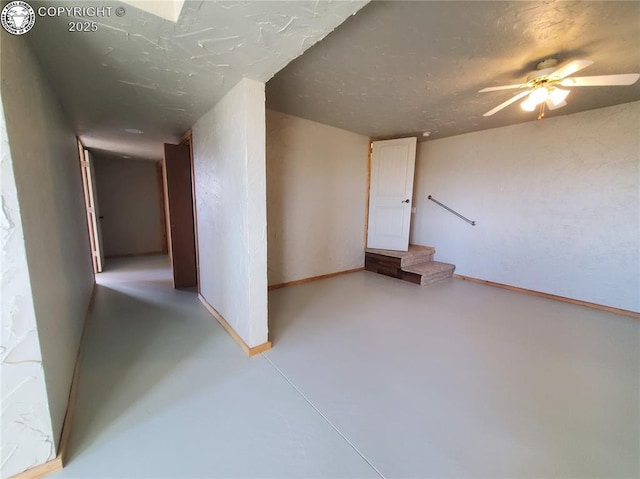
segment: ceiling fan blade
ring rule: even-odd
[[[519,84],[500,86],[484,88],[478,92],[487,92],[504,90],[513,89],[526,88],[528,84],[524,83],[526,84]]]
[[[640,74],[636,73],[630,74],[622,74],[610,75],[590,76],[566,78],[559,83],[563,86],[571,87],[590,86],[606,86],[629,85],[633,84],[640,78]]]
[[[573,74],[593,64],[594,62],[590,60],[575,60],[559,68],[553,72],[548,75],[550,78],[561,79]]]
[[[562,101],[562,102],[558,104],[554,104],[552,100],[548,99],[545,102],[548,109],[553,110],[563,107],[567,105],[567,103],[566,101]]]
[[[482,116],[490,116],[505,108],[511,104],[515,102],[529,94],[531,90],[527,90],[516,95],[489,111]]]

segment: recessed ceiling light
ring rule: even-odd
[[[422,136],[424,137],[428,137],[432,134],[431,133],[430,131],[426,131],[422,133]]]
[[[126,128],[124,131],[131,134],[141,134],[145,133],[141,130],[132,128]]]
[[[129,159],[127,158],[132,158],[130,156],[126,155],[122,155],[122,158]]]

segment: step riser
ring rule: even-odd
[[[384,268],[401,268],[401,259],[397,258],[384,256],[371,253],[365,253],[365,268],[367,264],[374,265],[378,265]]]
[[[400,251],[380,250],[382,249],[368,248],[365,251],[366,255],[374,255],[379,258],[384,258],[390,261],[397,261],[398,268],[431,261],[435,252],[435,249],[431,247],[415,245],[409,245],[408,251],[404,252]]]
[[[403,271],[400,265],[400,259],[367,253],[365,256],[365,270],[388,276],[410,282],[419,285],[423,277],[419,274]]]
[[[434,254],[432,253],[425,253],[410,257],[404,258],[398,258],[371,253],[365,253],[365,262],[370,262],[373,264],[379,264],[385,267],[394,268],[401,268],[413,265],[432,261]]]
[[[422,280],[422,276],[414,273],[406,272],[401,270],[396,273],[389,273],[382,271],[377,271],[378,274],[383,274],[383,275],[406,281],[411,283],[420,285]]]

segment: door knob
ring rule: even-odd
[[[406,199],[400,203],[408,203],[406,204],[410,203],[410,199]]]

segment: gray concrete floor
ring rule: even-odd
[[[194,292],[172,290],[166,257],[144,257],[109,261],[107,271],[100,275],[95,305],[88,327],[68,466],[53,478],[263,478],[466,477],[624,478],[640,476],[640,321],[624,317],[458,280],[422,287],[367,272],[356,273],[270,292],[270,321],[274,350],[249,359],[199,303]]]

